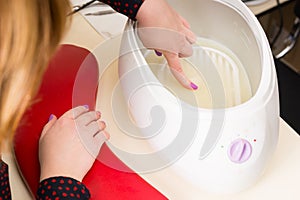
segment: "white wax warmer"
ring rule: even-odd
[[[200,73],[209,91],[211,99],[211,105],[207,107],[198,105],[192,91],[184,89],[185,95],[177,95],[160,80],[164,79],[151,68],[145,58],[150,52],[142,48],[136,32],[136,23],[128,21],[123,38],[119,63],[119,75],[123,92],[133,119],[140,128],[142,135],[147,139],[162,161],[162,165],[152,165],[158,169],[167,165],[172,168],[182,177],[200,188],[219,193],[230,193],[242,190],[255,183],[262,174],[275,149],[278,140],[279,120],[279,110],[277,80],[272,54],[263,30],[255,17],[247,7],[239,0],[173,0],[169,3],[184,17],[190,22],[193,32],[202,39],[194,47],[194,55],[190,58],[184,59]],[[244,100],[239,97],[245,88],[238,85],[247,79],[248,88],[252,96]],[[229,87],[224,81],[226,76],[235,78]],[[234,70],[244,71],[245,76],[238,76]],[[160,64],[161,70],[166,64],[159,59],[156,64]],[[198,85],[200,94],[204,86]],[[218,70],[220,64],[225,71]]]

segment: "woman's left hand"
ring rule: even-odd
[[[103,143],[109,138],[109,134],[105,130],[106,126],[104,122],[100,120],[101,113],[96,111],[90,111],[87,106],[79,106],[68,111],[58,119],[52,114],[49,121],[44,127],[39,142],[39,156],[41,171],[40,181],[41,180],[51,177],[60,176],[70,177],[75,179],[81,181],[93,164]]]

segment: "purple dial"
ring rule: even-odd
[[[243,139],[240,138],[232,142],[229,147],[228,152],[228,156],[231,161],[235,163],[242,163],[248,160],[250,157],[252,153],[252,147],[250,143],[247,140]]]

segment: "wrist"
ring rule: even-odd
[[[151,11],[151,7],[150,9],[149,5],[150,7],[149,2],[152,0],[143,0],[143,2],[138,10],[138,11],[135,18],[136,18],[137,21],[142,21],[144,17],[148,15],[149,11]]]
[[[54,197],[51,199],[72,199],[76,200],[78,199],[87,200],[91,198],[90,192],[86,186],[85,185],[85,184],[75,179],[68,177],[60,176],[56,176],[58,177],[52,177],[45,179],[44,180],[40,182],[37,193],[37,199],[49,199],[49,197]]]
[[[81,182],[83,179],[83,177],[79,175],[75,175],[74,173],[66,172],[62,172],[60,168],[59,173],[58,170],[41,170],[40,181],[40,182],[47,179],[54,177],[67,177],[72,178]]]

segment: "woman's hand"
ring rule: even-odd
[[[93,164],[97,156],[102,145],[109,137],[108,133],[105,130],[106,126],[104,122],[100,121],[101,113],[96,111],[89,111],[88,106],[79,106],[68,111],[58,119],[53,115],[51,115],[48,123],[44,127],[39,142],[39,157],[41,169],[41,175],[40,180],[56,176],[64,176],[73,178],[79,181],[81,181]]]
[[[139,36],[145,47],[151,49],[155,49],[158,55],[162,53],[165,57],[170,67],[171,71],[177,80],[186,88],[196,90],[198,87],[188,79],[182,69],[180,62],[180,57],[186,57],[191,56],[193,52],[192,48],[192,44],[196,41],[196,37],[190,29],[189,23],[182,17],[164,0],[145,0],[139,9],[136,18],[138,21],[138,32]]]

